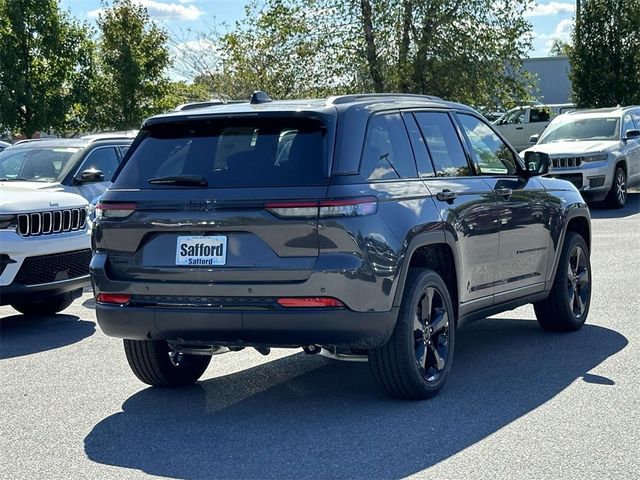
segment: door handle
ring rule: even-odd
[[[515,127],[515,130],[523,130],[524,127]]]
[[[513,192],[511,188],[497,188],[494,190],[496,193],[496,194],[502,197],[509,197],[511,196]]]
[[[445,189],[440,192],[436,194],[436,198],[441,201],[445,201],[449,203],[453,202],[454,199],[459,195],[455,192],[448,190],[450,189]]]

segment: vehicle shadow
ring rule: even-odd
[[[33,317],[18,314],[0,319],[0,359],[7,359],[60,348],[80,341],[95,333],[95,323],[90,321],[80,319],[73,315],[59,314],[46,317]]]
[[[401,478],[423,470],[465,449],[550,400],[578,378],[588,382],[595,391],[613,385],[615,380],[587,373],[627,345],[626,338],[612,330],[588,325],[574,334],[552,334],[543,332],[534,321],[488,319],[469,326],[458,333],[456,358],[449,383],[437,397],[423,402],[391,400],[380,393],[370,379],[367,364],[343,363],[297,354],[230,375],[210,379],[181,390],[147,388],[128,398],[123,405],[123,411],[99,421],[85,439],[85,453],[94,462],[141,470],[150,474],[185,479],[231,478],[302,478],[310,475],[319,478]]]
[[[609,208],[602,202],[589,205],[591,217],[595,219],[602,218],[625,218],[640,213],[640,192],[628,192],[627,202],[623,208],[619,209],[613,209]]]

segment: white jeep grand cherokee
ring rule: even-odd
[[[87,221],[88,203],[83,197],[72,193],[35,191],[3,186],[0,190],[0,305],[9,305],[26,315],[48,315],[64,310],[80,295],[89,278],[89,264],[91,259],[90,234]]]

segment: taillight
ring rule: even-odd
[[[324,218],[333,217],[364,216],[367,215],[375,214],[377,210],[377,206],[378,202],[376,197],[361,197],[357,198],[321,201],[319,207],[319,216]]]
[[[271,202],[265,204],[265,209],[277,216],[287,218],[328,218],[358,216],[370,215],[376,213],[378,202],[377,198],[372,196],[362,197],[316,201],[295,201]]]
[[[131,299],[131,295],[127,294],[102,293],[101,293],[99,293],[96,299],[97,303],[104,304],[121,305],[125,305],[129,303]]]
[[[287,297],[285,298],[278,298],[277,303],[281,306],[289,308],[315,308],[319,307],[324,308],[341,308],[345,306],[341,301],[334,298],[326,297]]]
[[[277,216],[288,218],[316,218],[318,215],[318,202],[309,201],[311,202],[290,201],[292,202],[274,202],[265,204],[265,209]]]
[[[131,203],[105,203],[99,202],[96,206],[95,210],[96,218],[125,218],[132,214],[135,210],[135,204]]]

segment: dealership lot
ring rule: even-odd
[[[41,320],[27,319],[8,307],[0,307],[0,479],[61,478],[301,478],[307,476],[330,478],[600,478],[636,479],[640,470],[640,324],[640,194],[634,193],[623,210],[593,209],[593,301],[587,326],[575,334],[552,334],[541,331],[529,306],[472,324],[460,332],[452,374],[440,396],[422,403],[386,399],[373,384],[366,364],[341,363],[288,350],[275,350],[267,358],[252,350],[216,356],[198,385],[182,390],[148,389],[134,377],[126,363],[120,341],[104,336],[96,326],[90,289],[62,314]]]

